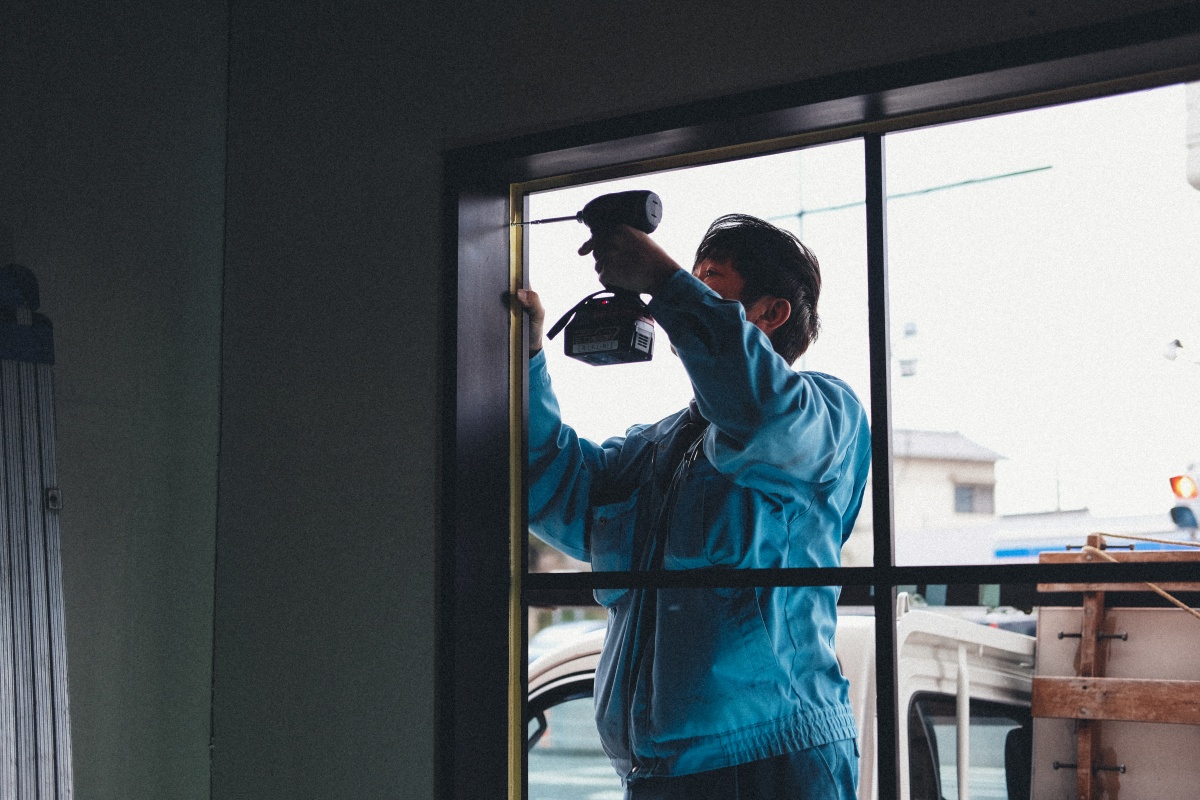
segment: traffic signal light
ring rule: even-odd
[[[1196,510],[1200,503],[1200,491],[1198,487],[1196,478],[1190,474],[1181,474],[1170,478],[1171,489],[1177,499],[1176,504],[1171,510],[1171,517],[1177,527],[1192,530],[1194,535],[1198,526]]]
[[[1173,476],[1170,480],[1172,490],[1176,497],[1182,500],[1196,499],[1198,495],[1198,490],[1196,481],[1189,475],[1184,475]]]

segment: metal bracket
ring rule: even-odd
[[[1097,634],[1097,639],[1101,640],[1110,639],[1118,639],[1122,641],[1128,641],[1128,632],[1124,633],[1104,634]],[[1067,638],[1082,638],[1082,633],[1069,633],[1060,631],[1056,636],[1060,640]]]
[[[1109,771],[1118,772],[1121,774],[1126,774],[1126,767],[1123,763],[1119,765],[1107,766],[1102,765],[1093,767],[1092,770],[1093,774],[1102,771]],[[1078,765],[1074,763],[1064,763],[1057,761],[1053,761],[1053,770],[1066,769],[1077,769]]]
[[[46,489],[44,494],[45,502],[45,506],[48,510],[57,511],[62,509],[62,498],[61,491],[56,487]]]

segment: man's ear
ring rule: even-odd
[[[790,318],[791,310],[790,302],[783,298],[768,295],[760,298],[751,305],[747,312],[748,319],[770,337],[776,329],[782,325]]]

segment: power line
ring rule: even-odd
[[[984,177],[965,180],[901,193],[889,194],[886,199],[891,200],[929,194],[935,192],[963,187],[1050,170],[1051,166],[1047,165],[1039,167]],[[794,213],[769,217],[770,222],[788,219],[802,219],[806,216],[822,213],[839,211],[864,206],[866,201],[859,201],[850,203],[809,209],[802,209]]]

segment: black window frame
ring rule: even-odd
[[[528,604],[577,603],[594,589],[654,585],[724,586],[829,585],[872,589],[876,612],[879,797],[898,797],[895,616],[895,587],[922,584],[1017,584],[1188,580],[1190,566],[1176,563],[896,567],[892,519],[884,162],[883,134],[909,128],[1200,79],[1200,7],[1191,4],[1092,26],[607,120],[451,151],[444,160],[445,274],[443,320],[443,447],[438,509],[437,688],[435,699],[435,795],[452,799],[521,794],[525,733],[521,706],[525,680],[524,609]],[[760,152],[861,136],[866,144],[869,289],[872,379],[874,562],[870,568],[731,571],[718,577],[685,573],[583,573],[571,575],[525,575],[524,487],[501,476],[521,475],[525,409],[527,385],[524,356],[504,293],[514,287],[511,265],[522,244],[508,224],[521,210],[521,187],[536,181],[598,180],[710,158],[740,157]]]

